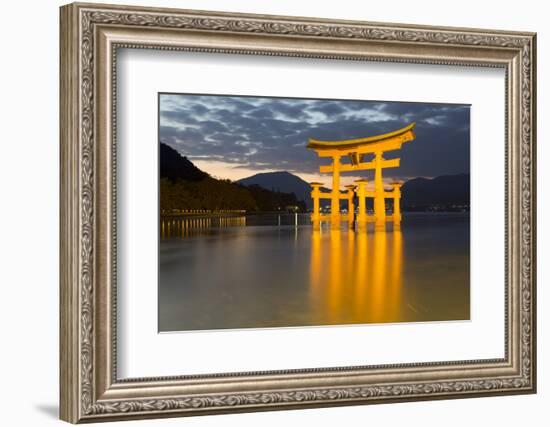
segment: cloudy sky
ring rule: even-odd
[[[216,177],[236,180],[261,172],[286,170],[308,181],[317,180],[328,183],[328,177],[321,177],[318,173],[319,165],[328,163],[328,159],[319,159],[315,152],[306,149],[308,139],[333,140],[360,138],[393,131],[416,121],[416,139],[403,145],[402,150],[386,153],[385,158],[401,157],[401,167],[383,171],[387,179],[407,179],[420,176],[431,177],[448,174],[470,173],[470,107],[465,105],[343,100],[330,100],[177,94],[159,94],[160,120],[159,139],[186,156],[203,170]],[[364,171],[360,175],[370,179],[373,171]],[[359,176],[348,176],[343,183],[350,182]]]

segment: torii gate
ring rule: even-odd
[[[330,219],[331,228],[339,230],[341,221],[347,221],[352,229],[354,224],[354,216],[353,195],[355,190],[359,200],[359,209],[357,217],[357,224],[359,229],[366,229],[366,222],[375,222],[375,230],[384,230],[386,221],[392,221],[395,227],[399,227],[401,219],[399,200],[400,200],[400,183],[392,183],[393,191],[385,192],[381,169],[400,166],[400,158],[387,160],[383,156],[384,152],[399,150],[404,142],[415,140],[414,128],[415,122],[403,128],[389,133],[363,138],[338,141],[319,141],[311,138],[306,148],[313,149],[321,157],[329,157],[333,160],[331,165],[320,166],[320,173],[333,173],[331,193],[321,193],[322,183],[311,183],[314,206],[312,217],[314,229],[320,229],[320,222],[324,219]],[[356,180],[357,186],[347,186],[348,192],[343,194],[340,191],[340,172],[354,172],[363,170],[375,170],[374,182],[375,186],[374,191],[366,191],[367,179]],[[331,213],[329,217],[320,214],[319,200],[323,198],[331,200]],[[385,211],[385,198],[394,198],[394,215],[387,217]],[[374,216],[366,216],[366,197],[374,198]],[[340,199],[348,200],[348,215],[340,215]],[[364,162],[364,155],[374,154],[374,159]],[[342,156],[349,156],[350,163],[341,163]]]

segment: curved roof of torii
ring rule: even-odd
[[[312,149],[319,150],[344,149],[355,148],[371,144],[383,142],[393,139],[413,130],[416,123],[414,122],[409,125],[401,129],[384,134],[362,138],[336,141],[321,141],[310,138],[307,147]]]

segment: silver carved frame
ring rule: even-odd
[[[71,423],[296,408],[527,393],[536,391],[535,286],[536,207],[535,202],[535,69],[536,35],[531,33],[433,27],[346,21],[90,4],[70,4],[60,9],[60,128],[61,150],[60,253],[60,418]],[[343,367],[162,378],[117,379],[116,358],[116,154],[116,66],[117,47],[248,54],[453,65],[505,68],[507,85],[503,92],[506,102],[506,168],[505,284],[505,357],[501,359],[394,365]]]

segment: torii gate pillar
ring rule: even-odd
[[[375,186],[374,203],[375,227],[375,231],[380,231],[385,230],[386,224],[385,194],[382,176],[382,164],[384,160],[381,151],[377,151],[375,154],[374,164],[375,168],[375,177],[374,181]]]
[[[358,204],[357,224],[357,228],[360,232],[366,230],[367,226],[366,198],[367,193],[366,192],[366,188],[368,181],[365,179],[360,179],[355,181],[357,184],[357,193],[359,205]]]
[[[313,212],[311,217],[313,225],[313,230],[320,230],[320,221],[321,217],[320,212],[320,188],[324,184],[317,182],[312,182],[310,185],[312,186],[312,190],[311,194],[313,201]]]
[[[333,156],[333,177],[331,199],[331,229],[340,229],[340,156]]]
[[[354,195],[355,195],[354,191],[356,187],[356,185],[346,185],[345,187],[348,191],[347,195],[348,199],[348,226],[350,229],[354,229],[355,219],[355,214]]]
[[[400,187],[401,189],[402,183],[395,182],[391,184],[393,188],[393,198],[394,202],[393,211],[393,230],[399,230],[401,225],[401,217],[400,204],[401,192]]]

